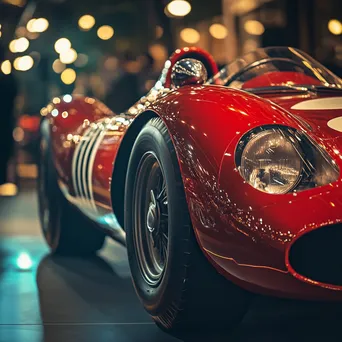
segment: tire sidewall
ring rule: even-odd
[[[179,191],[179,186],[177,186],[181,180],[177,178],[179,171],[174,152],[175,151],[170,149],[171,141],[167,141],[167,137],[161,132],[160,128],[147,124],[140,133],[134,145],[129,162],[126,185],[125,208],[126,206],[125,225],[128,255],[134,286],[139,297],[148,312],[153,315],[157,315],[162,312],[176,300],[175,295],[181,293],[183,281],[185,277],[184,257],[185,257],[182,241],[186,238],[186,232],[181,229],[189,218],[183,216],[184,208],[184,194]],[[135,246],[134,231],[134,216],[133,212],[134,200],[134,191],[136,174],[140,160],[146,152],[152,152],[156,155],[165,178],[168,201],[168,213],[169,217],[168,226],[169,245],[168,248],[168,258],[161,282],[155,287],[150,286],[145,280],[141,273]]]

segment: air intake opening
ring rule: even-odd
[[[307,233],[297,239],[291,247],[289,253],[289,262],[291,266],[297,273],[314,281],[333,285],[342,286],[342,225],[340,224],[322,227]]]

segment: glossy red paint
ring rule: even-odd
[[[279,71],[274,72],[267,72],[264,74],[256,77],[244,83],[242,88],[244,89],[261,87],[266,86],[275,86],[287,84],[292,85],[315,84],[320,86],[321,82],[314,78],[303,74],[299,72]]]
[[[284,125],[302,131],[325,149],[341,169],[342,161],[340,154],[342,147],[341,133],[328,127],[327,123],[330,119],[342,116],[342,110],[296,110],[291,107],[303,101],[340,96],[338,92],[329,92],[322,94],[309,92],[301,93],[265,94],[261,97],[241,90],[212,85],[201,85],[169,90],[155,89],[123,115],[115,115],[104,105],[94,99],[78,97],[67,103],[62,99],[56,100],[49,110],[55,164],[66,193],[85,214],[106,225],[104,218],[112,214],[111,196],[116,196],[115,184],[111,185],[112,169],[125,167],[116,162],[116,157],[127,130],[136,117],[151,112],[161,117],[167,126],[177,153],[192,223],[200,246],[207,257],[222,274],[246,289],[262,293],[288,297],[331,300],[342,299],[342,288],[334,288],[296,276],[285,258],[291,242],[304,232],[341,221],[342,206],[341,177],[334,183],[301,192],[282,195],[271,195],[258,191],[245,182],[238,172],[235,162],[236,145],[246,132],[262,125]],[[188,51],[204,54],[199,50],[183,49],[171,58],[161,78],[159,86],[170,86],[170,71],[174,63],[181,58],[188,57]],[[78,185],[78,178],[83,178],[91,182],[82,182],[92,189],[84,189]],[[83,168],[82,155],[86,164],[88,169]],[[285,75],[283,80],[288,81],[289,77]],[[89,141],[89,149],[84,141]],[[112,228],[108,222],[108,229]]]

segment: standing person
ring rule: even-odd
[[[7,184],[7,175],[8,165],[12,155],[14,146],[13,133],[15,122],[14,112],[15,100],[18,90],[16,80],[12,74],[6,75],[0,71],[0,105],[1,103],[0,112],[0,144],[1,148],[0,159],[0,195],[8,193],[7,188],[13,187],[13,185]],[[5,49],[0,44],[0,65],[5,59]]]
[[[139,100],[141,96],[139,86],[139,78],[138,74],[141,69],[141,64],[139,60],[131,53],[127,52],[123,57],[120,67],[121,71],[117,78],[115,78],[110,87],[106,95],[105,103],[110,109],[116,113],[120,113],[126,110]]]

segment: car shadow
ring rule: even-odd
[[[129,274],[129,268],[124,255],[113,262],[102,256],[98,256],[91,258],[79,258],[57,257],[48,255],[40,263],[37,274],[37,282],[39,293],[41,316],[44,323],[44,341],[54,341],[57,333],[60,341],[69,338],[64,334],[74,335],[76,331],[70,332],[71,326],[75,329],[82,330],[81,334],[86,334],[88,339],[79,337],[78,340],[87,341],[91,338],[98,339],[98,335],[101,331],[101,341],[108,341],[114,338],[118,341],[157,341],[163,342],[174,341],[199,342],[203,341],[224,342],[252,342],[313,341],[342,341],[342,307],[340,303],[324,303],[302,302],[259,296],[255,297],[248,312],[239,326],[232,332],[224,331],[216,332],[210,331],[203,333],[189,335],[185,333],[181,333],[174,337],[165,334],[155,327],[137,299]],[[126,329],[124,334],[122,329]],[[118,334],[119,329],[122,334]]]

